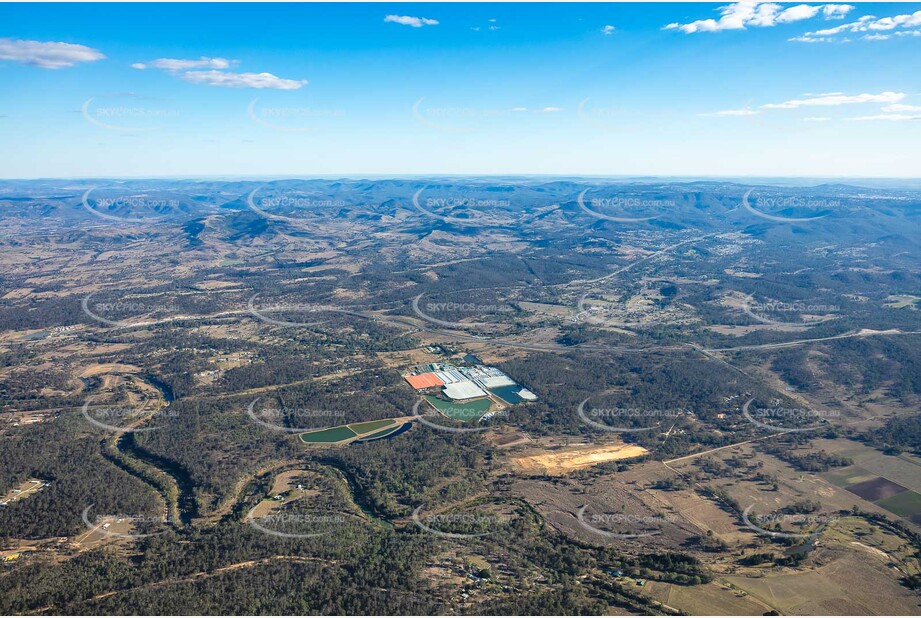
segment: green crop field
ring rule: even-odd
[[[299,435],[302,441],[310,443],[331,443],[343,441],[358,435],[347,426],[336,427],[309,432]]]
[[[837,486],[843,488],[853,484],[871,480],[877,476],[877,475],[856,465],[850,466],[838,469],[832,472],[828,472],[822,475],[827,480]]]
[[[921,494],[911,491],[907,491],[897,495],[877,501],[876,504],[881,507],[912,522],[917,523],[921,520]]]

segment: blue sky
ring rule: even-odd
[[[251,4],[0,5],[0,177],[264,175],[517,174],[733,176],[918,176],[921,148],[921,4],[779,4],[748,2],[730,4]]]

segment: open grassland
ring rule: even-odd
[[[716,582],[690,587],[661,582],[647,582],[645,593],[665,605],[692,615],[751,615],[762,615],[772,608],[768,605],[758,600],[742,590],[723,583]]]
[[[911,491],[907,491],[891,497],[880,500],[876,503],[889,511],[917,525],[921,526],[921,494]]]
[[[865,554],[855,553],[809,571],[800,571],[760,577],[725,576],[723,580],[784,614],[811,615],[917,615],[919,609],[918,596],[900,585],[889,567],[877,560],[867,560]]]
[[[855,461],[854,465],[832,470],[821,475],[826,480],[871,503],[916,525],[921,525],[921,463],[917,458],[907,454],[895,456],[884,454],[875,449],[860,443],[847,440],[823,440],[815,440],[815,445],[832,452],[846,456]]]

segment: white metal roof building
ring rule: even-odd
[[[485,396],[488,394],[471,381],[467,380],[444,385],[443,393],[449,398],[453,400],[462,400]]]
[[[533,401],[537,399],[537,396],[532,392],[526,388],[523,388],[518,392],[518,396],[527,401]]]
[[[489,388],[494,388],[504,386],[514,386],[516,383],[504,374],[500,376],[490,376],[479,379],[483,386]]]
[[[446,384],[462,381],[468,379],[462,373],[455,369],[451,368],[445,368],[444,370],[436,371],[435,374]]]

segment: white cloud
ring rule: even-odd
[[[921,120],[921,114],[914,114],[910,115],[906,114],[879,114],[881,115],[876,115],[856,117],[849,118],[846,120],[859,121],[914,121]]]
[[[610,35],[614,33],[616,29],[613,25],[605,25],[601,30],[602,33],[606,35]]]
[[[760,112],[756,110],[752,110],[747,108],[741,109],[725,110],[709,113],[699,114],[702,116],[713,116],[717,117],[736,116],[750,116],[759,114]]]
[[[290,90],[297,90],[307,84],[307,80],[294,80],[280,78],[270,73],[242,73],[224,72],[217,70],[207,71],[189,71],[182,74],[181,78],[192,83],[233,88],[244,88]]]
[[[826,122],[831,120],[831,118],[827,117],[806,117],[802,119],[807,122]]]
[[[538,110],[541,113],[552,113],[565,111],[560,107],[548,106]]]
[[[816,16],[823,8],[822,6],[801,4],[793,7],[788,8],[776,15],[776,23],[789,23],[806,19],[810,19]]]
[[[842,4],[827,4],[823,6],[823,15],[825,18],[830,20],[835,19],[842,19],[854,8],[852,5]]]
[[[860,103],[896,103],[906,97],[905,93],[887,92],[872,94],[846,95],[839,93],[831,93],[805,99],[791,100],[781,103],[761,105],[761,109],[794,109],[802,107],[823,106],[835,106]]]
[[[826,4],[814,5],[802,4],[786,8],[779,4],[771,2],[762,2],[758,0],[743,0],[718,8],[721,15],[719,20],[705,19],[683,24],[675,22],[664,26],[666,30],[676,29],[687,34],[702,32],[715,32],[729,30],[743,30],[747,27],[772,27],[778,24],[790,23],[812,18],[821,13],[825,19],[840,19],[855,7],[844,4]]]
[[[905,30],[901,31],[893,32],[886,34],[877,33],[864,35],[861,39],[868,40],[888,40],[894,37],[901,37],[908,36],[917,37],[921,36],[921,30]]]
[[[392,15],[386,15],[384,21],[386,22],[407,25],[415,28],[419,28],[426,25],[436,25],[440,24],[437,20],[421,17]]]
[[[82,62],[93,62],[107,57],[97,50],[83,45],[58,42],[46,42],[30,40],[15,40],[7,38],[0,38],[0,61],[11,61],[46,69],[57,69],[71,67]]]
[[[869,33],[862,37],[865,40],[887,40],[894,36],[921,36],[921,10],[912,13],[880,18],[870,15],[864,16],[852,22],[835,27],[808,32],[801,36],[789,40],[804,42],[830,42],[838,40],[837,36],[844,33]]]
[[[187,59],[179,59],[163,58],[144,63],[137,63],[131,64],[132,68],[143,70],[149,68],[161,69],[168,71],[180,71],[198,69],[227,69],[238,64],[238,61],[221,58],[211,58],[203,56],[197,60]]]
[[[900,104],[893,104],[882,107],[882,111],[890,113],[895,112],[921,112],[921,106],[916,105]]]
[[[721,117],[732,117],[751,116],[760,114],[761,110],[778,109],[793,109],[813,107],[829,107],[852,104],[870,103],[887,104],[881,111],[888,112],[906,112],[921,111],[921,106],[906,105],[897,103],[907,96],[903,93],[887,91],[876,94],[867,94],[849,95],[839,92],[835,92],[816,94],[805,94],[803,99],[796,99],[778,103],[772,103],[761,105],[755,110],[748,107],[740,109],[732,109],[700,114],[700,116]],[[816,122],[831,120],[826,117],[805,117],[804,121]]]
[[[828,42],[832,42],[835,40],[833,38],[825,37],[811,37],[803,35],[802,36],[793,37],[787,40],[793,42],[816,43]]]
[[[525,107],[515,107],[511,109],[511,111],[516,112],[523,112],[527,111],[527,108]]]
[[[197,59],[184,59],[162,58],[147,62],[133,63],[132,67],[139,70],[152,69],[160,69],[192,83],[233,88],[296,90],[307,84],[307,80],[294,80],[281,78],[269,73],[237,73],[225,70],[239,65],[239,61],[216,57],[203,56]]]

